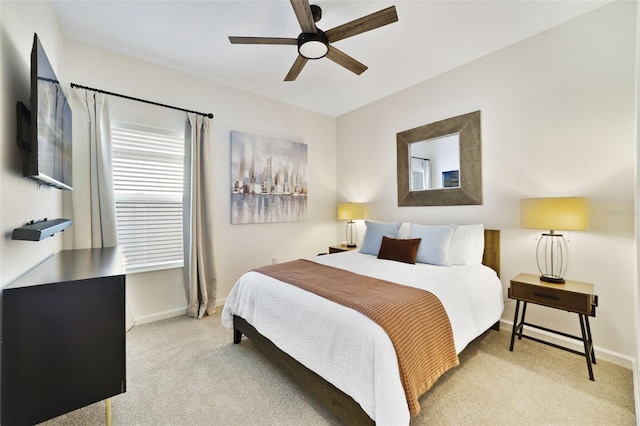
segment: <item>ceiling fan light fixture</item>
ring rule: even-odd
[[[309,59],[320,59],[326,57],[346,69],[358,75],[362,74],[368,67],[334,47],[331,43],[345,39],[398,21],[395,5],[386,8],[330,29],[325,33],[316,27],[316,23],[322,18],[322,9],[316,5],[310,5],[308,0],[289,0],[302,31],[297,38],[273,37],[240,37],[230,36],[229,39],[232,44],[246,44],[297,45],[299,53],[283,81],[294,81]]]
[[[328,53],[329,47],[329,42],[327,36],[321,31],[319,29],[317,33],[301,33],[298,38],[298,51],[300,55],[308,59],[319,59],[324,57]]]

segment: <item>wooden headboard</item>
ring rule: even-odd
[[[500,230],[496,230],[484,229],[484,236],[485,244],[482,263],[487,266],[493,269],[497,274],[500,278]]]

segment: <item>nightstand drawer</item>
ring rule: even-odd
[[[509,297],[533,303],[561,309],[569,311],[593,316],[592,310],[595,305],[593,295],[585,293],[578,293],[556,288],[546,287],[513,281],[509,290]],[[557,285],[562,287],[562,284]]]

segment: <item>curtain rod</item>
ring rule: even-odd
[[[89,87],[80,85],[75,83],[71,83],[71,88],[84,89],[96,92],[114,96],[136,101],[150,104],[162,107],[173,109],[205,116],[211,119],[215,116],[211,113],[205,113],[186,109],[169,105],[159,103],[152,101],[142,99],[120,94],[99,89]]]

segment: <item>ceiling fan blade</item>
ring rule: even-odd
[[[261,44],[284,45],[297,45],[297,39],[293,38],[264,37],[245,37],[229,36],[229,39],[232,44]]]
[[[358,75],[362,74],[362,73],[368,69],[368,67],[346,54],[341,51],[330,45],[326,58],[327,58],[342,66]]]
[[[317,31],[310,6],[308,0],[290,0],[292,6],[296,15],[298,21],[300,25],[303,32],[308,33],[316,33]]]
[[[300,73],[305,64],[307,63],[308,59],[300,55],[299,55],[288,73],[285,78],[284,81],[294,81]]]
[[[387,8],[347,23],[331,29],[325,32],[329,42],[333,42],[384,26],[398,21],[398,17],[396,11],[395,6],[391,6]]]

